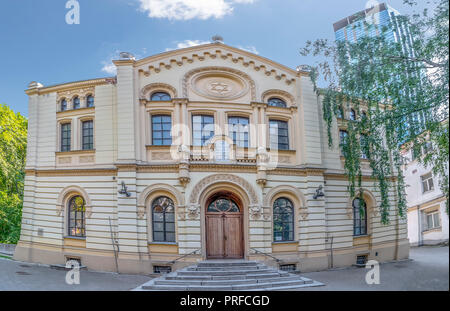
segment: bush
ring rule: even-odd
[[[12,244],[16,244],[20,237],[21,224],[22,210],[22,201],[17,194],[8,195],[7,193],[0,191],[0,243]]]

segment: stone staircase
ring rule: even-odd
[[[231,260],[221,260],[219,261],[207,261],[199,262],[197,265],[184,268],[152,280],[135,289],[135,290],[190,291],[224,291],[241,290],[243,291],[282,290],[314,286],[322,286],[324,284],[293,274],[284,271],[280,271],[255,261]]]

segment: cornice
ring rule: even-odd
[[[261,62],[269,64],[294,76],[304,75],[309,76],[309,73],[306,71],[298,71],[259,55],[243,50],[221,43],[210,43],[212,44],[207,44],[190,47],[161,53],[138,60],[133,65],[138,66],[151,62],[155,62],[171,56],[173,57],[180,56],[187,53],[192,52],[198,52],[205,51],[204,55],[211,54],[206,51],[212,49],[221,50],[219,49],[226,50],[252,58]]]
[[[103,78],[87,80],[72,82],[44,87],[34,88],[25,90],[25,93],[30,96],[36,94],[40,95],[49,93],[65,91],[79,88],[100,86],[98,85],[115,84],[117,79],[114,77],[110,77],[108,78]]]

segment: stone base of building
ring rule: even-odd
[[[276,267],[280,265],[294,265],[299,272],[309,272],[325,270],[332,268],[341,268],[356,265],[358,256],[366,256],[366,260],[375,260],[381,263],[396,260],[401,260],[409,258],[409,251],[410,245],[408,240],[402,240],[397,243],[393,242],[383,243],[377,245],[332,250],[309,252],[277,253],[276,258],[280,259],[280,263],[263,255],[250,255],[245,259],[260,261],[267,265]],[[70,259],[79,259],[84,267],[94,271],[117,272],[115,256],[112,251],[66,248],[48,244],[20,242],[17,246],[13,258],[19,261],[52,265],[53,264],[63,265]],[[200,255],[192,255],[174,263],[171,262],[180,256],[176,254],[142,254],[119,252],[117,262],[120,273],[131,274],[154,274],[154,266],[170,266],[173,271],[192,265],[203,259]]]

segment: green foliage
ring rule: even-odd
[[[13,244],[17,243],[20,237],[21,222],[22,214],[22,199],[16,194],[8,194],[4,192],[0,191],[0,242],[2,243]]]
[[[386,224],[389,220],[390,200],[390,189],[394,189],[399,214],[405,216],[406,205],[404,180],[401,169],[404,162],[401,151],[406,146],[422,149],[427,140],[433,142],[434,150],[418,160],[425,165],[432,167],[434,173],[439,179],[440,186],[447,199],[447,211],[449,202],[448,157],[449,138],[448,134],[449,84],[449,6],[447,1],[437,0],[434,3],[435,8],[431,16],[427,10],[420,14],[399,17],[397,22],[409,24],[414,52],[414,56],[404,52],[401,43],[391,42],[383,35],[358,39],[357,43],[343,42],[330,43],[322,39],[307,43],[300,53],[305,56],[311,54],[322,58],[311,77],[316,86],[319,72],[327,84],[326,90],[317,90],[323,97],[323,115],[328,128],[329,146],[333,144],[331,132],[333,121],[338,115],[340,106],[348,110],[351,106],[359,116],[363,109],[367,114],[367,118],[346,121],[348,136],[342,147],[345,157],[345,168],[349,181],[349,192],[352,197],[358,192],[361,197],[361,150],[367,155],[372,171],[372,175],[377,182],[381,197],[381,221]],[[363,147],[358,139],[362,134],[367,136]],[[416,1],[405,1],[415,7]],[[417,116],[423,117],[423,122],[417,121]],[[374,25],[364,24],[368,29]],[[403,41],[408,39],[403,32]],[[390,30],[386,27],[382,32]]]
[[[6,105],[0,105],[0,243],[17,243],[20,236],[20,230],[22,209],[25,169],[27,134],[27,119],[20,115],[15,113]]]

